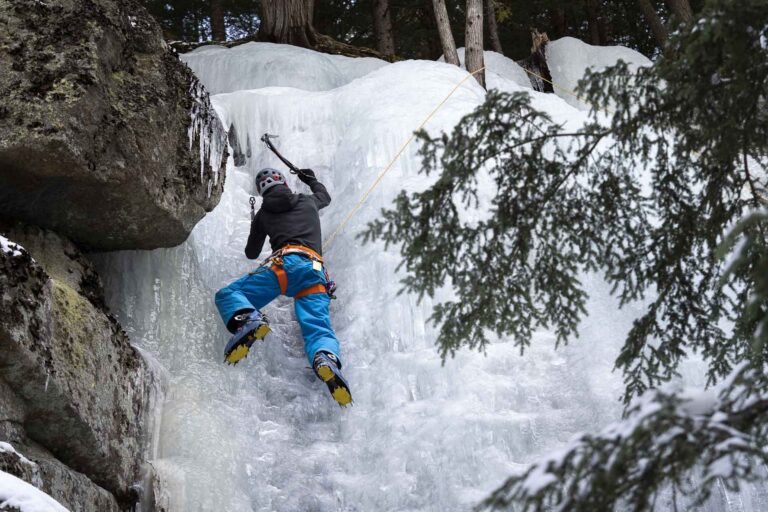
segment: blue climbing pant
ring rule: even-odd
[[[215,302],[222,319],[226,325],[238,311],[246,309],[261,309],[279,296],[281,292],[278,280],[274,272],[267,266],[262,266],[255,271],[233,282],[216,293]],[[329,307],[330,299],[326,293],[315,293],[294,299],[295,314],[300,325],[305,344],[305,352],[311,366],[316,352],[320,350],[330,352],[340,359],[339,343],[330,323]],[[289,254],[283,257],[283,267],[287,276],[287,283],[286,295],[290,297],[311,286],[326,283],[324,271],[314,269],[312,260],[296,254]]]

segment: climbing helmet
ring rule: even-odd
[[[256,182],[257,192],[261,195],[270,188],[279,184],[288,185],[284,176],[279,170],[271,168],[264,168],[256,174]]]

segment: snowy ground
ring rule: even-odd
[[[18,510],[22,512],[68,512],[68,510],[46,494],[29,484],[10,474],[0,471],[0,509]]]
[[[68,512],[66,508],[34,486],[6,472],[0,471],[0,510],[18,510],[22,512]],[[19,462],[32,468],[33,482],[36,486],[41,486],[42,482],[37,465],[20,454],[8,443],[0,441],[0,453],[6,453],[18,457]],[[0,238],[0,243],[8,239]]]
[[[442,365],[435,348],[435,329],[426,323],[432,305],[398,294],[397,249],[361,244],[354,236],[402,189],[415,190],[426,186],[412,145],[325,254],[332,276],[339,284],[339,299],[332,304],[332,318],[342,344],[345,370],[353,389],[355,406],[342,411],[306,367],[301,338],[290,301],[282,297],[266,309],[275,333],[243,363],[231,368],[221,362],[227,334],[211,302],[215,290],[255,267],[242,253],[249,228],[248,196],[255,195],[253,176],[264,165],[283,167],[257,140],[265,132],[279,134],[278,147],[300,167],[313,167],[334,198],[322,215],[324,235],[330,234],[422,120],[465,75],[463,70],[443,63],[420,61],[394,63],[323,55],[292,47],[252,43],[231,49],[204,47],[182,57],[215,94],[213,102],[225,124],[234,124],[242,147],[249,148],[250,158],[243,168],[230,163],[222,203],[197,226],[188,241],[177,249],[109,254],[98,258],[111,304],[133,340],[155,356],[168,372],[168,395],[163,411],[157,458],[153,463],[168,484],[166,503],[172,511],[465,511],[527,463],[561,446],[579,432],[596,430],[620,415],[621,376],[610,372],[617,352],[636,310],[618,311],[601,280],[586,277],[592,297],[579,340],[556,352],[552,333],[536,332],[530,349],[523,358],[509,340],[499,340],[484,354],[464,351]],[[484,92],[473,79],[460,88],[426,128],[433,133],[448,129],[483,101]],[[569,79],[588,65],[607,65],[617,56],[564,41],[550,66]],[[515,63],[495,53],[489,60],[489,85],[510,91],[528,87]],[[586,113],[557,96],[533,93],[537,105],[559,122],[580,124]],[[307,189],[291,176],[289,185],[299,192]],[[688,377],[695,383],[699,377],[694,364]],[[643,57],[621,50],[642,65]],[[735,501],[727,510],[746,510]]]

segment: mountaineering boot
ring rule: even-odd
[[[313,362],[313,368],[317,376],[326,383],[331,394],[335,401],[341,406],[348,406],[352,401],[352,397],[347,383],[340,371],[340,367],[339,362],[335,355],[324,351],[320,351],[316,353]]]
[[[257,340],[263,340],[266,335],[270,332],[266,317],[256,310],[244,313],[235,316],[234,319],[239,325],[236,332],[227,344],[225,348],[225,362],[235,364],[246,357],[252,344]]]

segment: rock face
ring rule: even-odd
[[[37,487],[48,495],[58,496],[57,502],[66,506],[71,512],[119,512],[120,508],[114,496],[91,481],[84,475],[68,468],[42,447],[29,440],[25,441],[15,438],[12,445],[8,443],[0,443],[0,470],[15,476]],[[23,411],[23,406],[15,411]],[[0,380],[0,389],[4,384]]]
[[[4,382],[0,389],[0,441],[7,441],[37,465],[38,486],[71,510],[124,510],[139,499],[136,483],[141,479],[148,448],[149,405],[152,401],[152,375],[143,358],[131,344],[115,319],[105,311],[100,280],[89,262],[72,243],[53,233],[30,227],[16,227],[8,233],[10,237],[31,250],[0,251],[0,376]],[[15,468],[14,474],[35,485],[34,472],[27,474],[24,467],[0,458],[0,466]]]
[[[201,86],[163,41],[159,28],[137,0],[0,0],[0,135],[0,216],[52,229],[89,250],[142,249],[173,246],[184,241],[194,225],[218,203],[224,181],[222,154],[226,137]],[[67,293],[59,289],[60,301]]]

